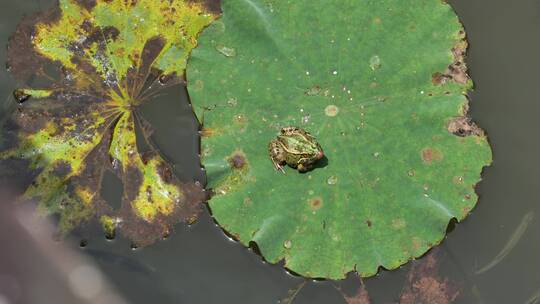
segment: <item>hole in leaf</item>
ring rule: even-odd
[[[122,182],[116,175],[111,172],[107,170],[104,174],[102,181],[101,197],[115,210],[119,210],[121,208],[121,204],[123,193],[123,186]]]

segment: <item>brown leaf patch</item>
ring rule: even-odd
[[[421,152],[421,157],[424,162],[428,164],[430,164],[434,161],[439,161],[443,159],[443,154],[440,150],[432,148],[424,148]]]
[[[434,85],[443,85],[451,81],[461,84],[466,84],[470,79],[467,73],[467,67],[465,63],[466,52],[468,47],[464,32],[460,32],[462,37],[456,45],[452,48],[452,52],[454,60],[447,68],[443,73],[439,72],[434,73],[432,77],[432,81]]]
[[[309,205],[311,209],[315,211],[316,210],[320,209],[323,205],[323,201],[322,198],[318,197],[314,197],[309,200]]]
[[[32,42],[33,37],[35,37],[35,27],[36,20],[40,20],[44,23],[52,23],[59,19],[61,12],[57,7],[43,12],[41,12],[24,17],[13,35],[9,38],[7,50],[7,67],[16,80],[24,82],[37,73],[36,68],[39,68],[51,63],[51,61],[35,51]]]
[[[234,169],[243,169],[247,164],[247,160],[244,153],[240,150],[236,150],[232,155],[228,157],[227,161],[228,161],[230,166]]]
[[[459,117],[450,120],[447,127],[448,131],[458,136],[463,137],[474,135],[475,136],[483,136],[484,134],[483,130],[479,127],[468,117],[463,116]]]

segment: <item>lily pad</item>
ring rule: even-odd
[[[60,231],[64,233],[93,218],[101,222],[108,236],[113,236],[116,228],[140,245],[145,245],[167,233],[177,221],[194,221],[206,196],[201,186],[193,182],[182,183],[174,175],[172,169],[154,148],[142,153],[135,130],[140,127],[144,138],[152,148],[150,127],[138,111],[140,105],[153,99],[161,90],[175,86],[180,91],[187,58],[200,31],[216,18],[218,12],[210,9],[201,1],[165,0],[60,0],[53,9],[24,19],[10,40],[8,50],[8,66],[21,86],[13,94],[21,104],[6,123],[3,141],[3,149],[0,155],[3,179],[26,173],[29,184],[20,200],[38,200],[41,211],[59,216]],[[122,181],[124,186],[121,207],[115,209],[101,198],[100,191],[104,170],[112,170]]]
[[[467,116],[468,100],[465,94],[473,86],[466,73],[464,55],[467,45],[463,28],[451,7],[440,0],[402,0],[380,1],[355,0],[315,1],[228,0],[222,2],[223,16],[203,32],[188,64],[188,89],[198,116],[204,124],[202,135],[202,158],[214,196],[210,202],[211,211],[219,224],[244,245],[256,244],[266,260],[275,263],[283,259],[287,268],[306,277],[343,278],[347,272],[355,270],[363,277],[375,275],[380,267],[393,269],[422,254],[443,240],[450,219],[464,220],[476,203],[475,185],[480,181],[482,168],[491,163],[491,150],[484,133]],[[274,169],[268,154],[268,143],[286,126],[302,127],[315,136],[325,152],[326,159],[318,162],[313,170],[303,174],[287,166],[284,174]]]

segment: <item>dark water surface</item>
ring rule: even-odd
[[[457,224],[439,248],[441,275],[464,289],[456,303],[534,303],[534,295],[540,292],[540,247],[537,234],[540,230],[540,147],[538,133],[540,129],[540,6],[539,0],[450,0],[467,29],[470,46],[467,62],[477,89],[471,93],[471,113],[474,120],[488,132],[494,154],[493,166],[486,169],[478,189],[481,199],[473,212],[463,223]],[[127,240],[106,241],[101,232],[88,232],[54,245],[70,247],[93,260],[101,269],[113,287],[130,303],[277,303],[289,290],[304,280],[287,273],[281,266],[268,264],[250,250],[228,239],[206,212],[198,222],[190,227],[179,224],[169,238],[144,249],[132,250]],[[204,175],[198,164],[198,138],[194,136],[198,127],[184,91],[180,101],[177,94],[173,98],[166,95],[143,107],[144,116],[156,127],[155,142],[175,166],[178,176],[185,181],[204,180]],[[364,280],[374,303],[392,303],[397,300],[409,269],[410,263],[395,271],[382,271],[378,276]],[[4,45],[23,15],[48,7],[52,0],[0,0],[0,44]],[[299,294],[295,303],[345,303],[333,284],[343,284],[349,287],[359,283],[351,277],[344,282],[310,281]],[[7,111],[3,99],[9,97],[15,85],[7,72],[3,68],[0,74],[1,111]],[[491,262],[514,236],[521,234],[520,238],[499,263],[478,275],[474,273]],[[522,234],[516,231],[527,213],[535,215]],[[107,197],[119,197],[118,187],[110,186],[105,189]],[[0,63],[5,61],[5,48],[0,48]],[[83,249],[78,246],[82,237],[88,243]],[[115,179],[106,179],[114,186]],[[44,297],[40,303],[50,303]]]

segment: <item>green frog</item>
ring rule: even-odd
[[[284,163],[296,169],[300,172],[305,172],[311,169],[313,164],[324,157],[324,153],[320,145],[312,135],[306,131],[300,128],[292,126],[282,128],[277,138],[271,141],[268,146],[270,158],[272,161],[276,169],[284,173],[283,167]]]

